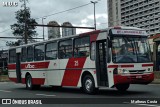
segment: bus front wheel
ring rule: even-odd
[[[118,84],[114,86],[116,87],[118,91],[122,91],[123,92],[127,90],[129,88],[130,84]]]
[[[31,75],[27,75],[26,80],[26,88],[30,90],[37,89],[41,88],[40,87],[40,85],[33,85],[32,79]]]
[[[83,78],[82,85],[83,91],[88,94],[95,94],[97,90],[95,87],[95,83],[93,77],[91,75],[87,75]]]

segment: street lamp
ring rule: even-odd
[[[95,31],[96,29],[96,21],[95,8],[95,4],[99,2],[96,1],[89,1],[94,4],[94,21]]]
[[[43,17],[42,20],[42,26],[44,24],[43,20],[47,18]],[[43,27],[43,41],[44,39],[44,25]]]

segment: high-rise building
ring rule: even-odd
[[[60,36],[60,27],[48,27],[48,39],[55,38],[59,38]],[[49,25],[56,26],[61,26],[55,21],[51,21],[47,24]]]
[[[119,26],[117,25],[126,26],[130,26],[139,27],[147,30],[149,32],[147,33],[153,34],[159,32],[160,32],[160,0],[108,0],[108,22],[109,26]]]
[[[62,30],[62,37],[66,36],[75,35],[76,33],[76,28],[70,28],[63,27]],[[65,22],[61,25],[64,26],[71,26],[72,27],[72,24],[69,22]]]

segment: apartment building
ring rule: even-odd
[[[125,26],[130,26],[139,27],[147,30],[149,34],[159,33],[160,31],[160,0],[108,0],[108,25],[111,26],[119,26],[117,25]]]

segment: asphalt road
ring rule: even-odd
[[[88,106],[95,107],[129,107],[146,107],[150,106],[155,107],[159,106],[160,107],[160,104],[152,103],[154,104],[149,103],[145,104],[120,104],[117,102],[121,100],[126,100],[126,103],[128,103],[128,99],[130,102],[130,99],[133,100],[137,101],[136,97],[139,100],[143,100],[140,98],[146,98],[145,101],[148,100],[155,100],[159,102],[157,103],[160,103],[160,99],[156,99],[159,98],[160,98],[160,92],[159,94],[160,89],[160,85],[156,84],[144,85],[131,85],[128,91],[123,93],[118,92],[116,89],[112,89],[104,88],[100,89],[100,91],[95,95],[88,95],[84,93],[79,89],[75,88],[71,88],[67,87],[63,88],[56,88],[44,86],[42,87],[38,90],[29,90],[25,89],[25,85],[21,84],[17,84],[10,82],[0,82],[0,98],[7,99],[5,98],[10,98],[14,99],[19,98],[31,98],[35,99],[44,98],[54,98],[49,100],[54,100],[54,101],[58,99],[59,103],[58,104],[54,104],[54,107],[56,106],[59,107],[84,107],[90,107]],[[9,106],[16,107],[22,106],[27,107],[48,107],[52,106],[49,104],[43,105],[45,104],[41,105],[0,105],[0,107],[11,107]],[[65,101],[66,100],[67,101],[68,99],[73,101],[73,103],[75,103],[76,99],[78,101],[79,99],[83,101],[84,100],[86,100],[90,102],[90,104],[86,104],[84,101],[85,104],[63,104]],[[106,100],[110,103],[106,104],[99,104],[95,101],[97,100]],[[95,104],[92,104],[92,100],[93,102]]]

